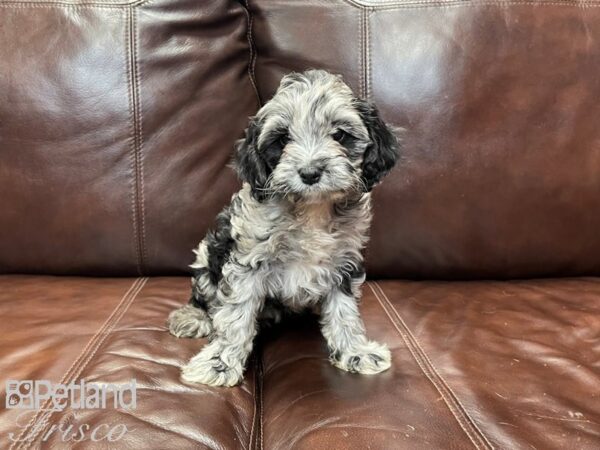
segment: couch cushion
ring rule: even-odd
[[[263,102],[268,100],[285,72],[319,66],[342,74],[358,93],[376,102],[387,120],[406,129],[404,155],[393,174],[375,191],[375,216],[368,260],[371,276],[441,278],[511,278],[559,274],[600,275],[600,209],[597,202],[600,189],[600,129],[597,125],[600,90],[600,46],[592,44],[600,39],[600,5],[596,2],[542,1],[491,2],[487,1],[334,0],[250,0],[254,39],[257,48],[256,79]]]
[[[600,438],[600,278],[512,282],[371,282],[365,287],[361,308],[369,336],[388,344],[392,350],[393,364],[389,371],[370,377],[343,373],[326,362],[327,353],[316,326],[295,326],[292,330],[280,331],[264,343],[261,377],[262,432],[263,447],[270,449],[429,449],[433,448],[526,449],[596,449]]]
[[[182,273],[192,261],[192,250],[237,185],[233,171],[227,168],[234,139],[243,132],[248,116],[256,110],[257,100],[247,69],[250,58],[246,11],[236,0],[139,0],[81,1],[20,0],[0,3],[0,196],[0,273],[13,272],[68,274],[95,274]]]
[[[232,389],[215,389],[202,386],[186,386],[179,381],[180,367],[200,349],[205,341],[173,338],[165,329],[165,320],[170,311],[187,300],[189,293],[189,278],[117,279],[62,278],[21,276],[0,276],[0,316],[3,322],[0,337],[0,357],[1,389],[5,390],[5,380],[47,380],[53,383],[79,382],[125,384],[135,378],[137,389],[137,404],[134,410],[112,409],[110,396],[107,409],[68,409],[58,412],[32,412],[18,417],[25,410],[5,408],[4,397],[0,414],[0,449],[40,448],[158,448],[162,449],[221,448],[227,449],[248,448],[254,421],[253,367],[252,363],[243,385]],[[112,443],[106,441],[92,442],[90,429],[82,442],[63,442],[60,432],[53,432],[44,442],[42,438],[54,425],[66,428],[71,423],[74,427],[72,434],[76,439],[78,427],[85,424],[94,429],[99,426],[98,436],[103,437],[107,434],[106,426],[125,425],[129,430],[122,439]],[[23,440],[16,444],[11,442],[9,433]]]
[[[361,308],[369,336],[391,346],[394,363],[389,371],[370,377],[345,373],[328,364],[326,347],[313,317],[301,317],[261,334],[242,385],[231,389],[183,384],[179,378],[180,368],[206,341],[170,337],[164,326],[167,313],[187,299],[190,287],[188,278],[101,279],[4,276],[0,278],[0,316],[4,321],[0,340],[0,372],[4,379],[22,380],[79,381],[122,384],[137,379],[137,405],[135,409],[75,410],[27,415],[19,421],[19,409],[0,410],[0,448],[10,447],[9,435],[31,438],[12,448],[67,448],[55,431],[44,444],[41,437],[55,426],[123,424],[131,431],[109,448],[185,448],[346,449],[492,448],[595,449],[600,438],[600,334],[600,278],[506,282],[371,282],[365,287]],[[71,442],[68,448],[90,448],[89,434],[84,442]],[[20,426],[33,418],[25,433]]]

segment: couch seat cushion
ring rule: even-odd
[[[261,374],[263,421],[262,425],[263,447],[270,449],[329,449],[333,448],[372,449],[492,448],[515,449],[597,449],[600,442],[600,278],[502,282],[418,282],[398,281],[370,282],[363,289],[362,312],[369,336],[388,344],[392,350],[393,366],[388,372],[370,377],[344,373],[330,366],[326,359],[326,350],[314,322],[308,332],[304,325],[278,332],[264,344]]]
[[[180,368],[203,345],[203,341],[173,338],[166,330],[165,320],[169,312],[189,297],[189,277],[169,278],[107,279],[16,276],[0,276],[0,315],[2,319],[2,332],[0,336],[0,359],[1,387],[5,388],[5,379],[20,380],[43,380],[66,383],[83,379],[87,382],[124,384],[135,378],[137,389],[136,408],[132,410],[112,409],[79,410],[71,409],[53,413],[29,414],[17,419],[22,410],[2,408],[0,415],[0,449],[42,448],[72,449],[121,448],[147,448],[166,449],[219,448],[228,449],[247,448],[254,413],[252,368],[248,371],[245,383],[234,389],[214,389],[202,386],[187,386],[179,381]],[[79,425],[86,424],[91,426],[125,424],[129,430],[118,442],[91,442],[90,433],[80,442],[63,442],[60,433],[54,433],[43,443],[42,438],[52,424],[62,425],[75,424],[75,432]],[[25,424],[35,415],[35,424],[22,435],[23,428],[16,424]],[[10,448],[9,435],[26,440]],[[107,428],[98,430],[98,436],[106,436]]]
[[[232,389],[187,385],[179,380],[180,367],[204,345],[204,340],[175,339],[166,332],[165,319],[170,310],[188,299],[188,278],[98,279],[19,276],[0,276],[0,309],[3,331],[0,335],[0,372],[5,380],[80,381],[122,384],[136,378],[137,404],[134,410],[113,409],[46,411],[26,415],[26,429],[17,425],[20,410],[3,408],[0,412],[0,448],[11,448],[9,433],[26,439],[12,448],[171,448],[358,449],[481,448],[593,449],[600,443],[600,279],[590,278],[502,282],[449,282],[371,281],[364,287],[361,308],[370,337],[387,343],[393,351],[393,366],[387,373],[369,377],[344,373],[331,366],[314,317],[300,317],[260,335],[243,384]],[[43,440],[53,426],[75,425],[124,424],[130,429],[118,443],[63,442],[58,432]]]

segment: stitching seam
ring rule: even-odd
[[[262,360],[260,356],[258,356],[259,380],[259,388],[260,386],[259,395],[259,418],[260,418],[259,422],[260,450],[264,450],[263,423],[264,425],[263,410],[264,412],[263,403],[263,382],[264,378],[263,373],[263,367]],[[262,345],[261,347],[261,353],[262,351]]]
[[[256,84],[255,65],[256,67],[257,52],[253,36],[253,16],[249,4],[249,0],[245,0],[245,10],[247,17],[247,38],[249,46],[250,59],[248,67],[248,74],[256,96],[259,106],[262,106],[262,102],[258,88]]]
[[[255,348],[255,356],[253,357],[254,367],[254,374],[253,378],[254,384],[254,406],[248,449],[263,449],[263,415],[262,392],[262,380],[263,376],[262,371],[262,362],[259,353],[262,349],[257,345]]]
[[[3,2],[0,0],[0,7],[19,9],[38,8],[55,8],[78,9],[88,8],[107,9],[126,9],[143,5],[154,0],[138,0],[126,3],[84,2],[80,3],[60,2],[51,2],[21,1]]]
[[[101,345],[107,335],[106,333],[113,329],[115,324],[119,319],[115,319],[121,310],[128,307],[128,300],[134,298],[147,280],[137,278],[130,286],[114,309],[103,324],[92,337],[64,374],[59,383],[62,384],[67,384],[77,376],[89,361],[87,356],[92,348]],[[49,398],[36,413],[9,448],[11,450],[21,447],[26,443],[29,445],[41,430],[41,425],[33,426],[40,416],[44,418],[42,423],[46,423],[48,418],[46,418],[51,401]],[[81,365],[84,358],[88,360],[82,368]],[[26,437],[23,441],[23,437]]]
[[[132,53],[131,27],[132,28],[131,10],[126,11],[125,32],[125,38],[126,68],[128,91],[128,99],[130,115],[129,127],[130,129],[130,170],[131,176],[130,205],[132,217],[133,235],[132,245],[138,273],[141,273],[141,261],[139,249],[138,224],[136,209],[136,132],[135,118],[136,116],[135,109],[135,89],[133,89],[133,84],[134,80],[131,57]]]
[[[358,23],[358,34],[359,54],[358,63],[359,67],[359,71],[358,75],[359,79],[359,83],[358,90],[359,88],[359,93],[362,97],[362,40],[362,10],[359,10],[358,17],[359,18]]]
[[[256,400],[257,386],[257,371],[256,356],[253,364],[255,365],[254,370],[253,376],[254,392],[253,391],[254,406],[252,419],[250,432],[248,444],[248,449],[254,448],[253,444],[254,432],[257,414],[258,404]]]
[[[365,59],[366,63],[365,70],[365,99],[368,100],[371,98],[371,50],[370,27],[370,18],[369,16],[370,12],[369,8],[364,10],[365,20]]]
[[[600,6],[600,2],[596,0],[588,1],[571,1],[567,0],[563,1],[559,0],[549,1],[519,0],[481,0],[475,3],[470,0],[437,0],[397,1],[376,3],[366,3],[355,0],[342,0],[351,6],[361,9],[379,10],[400,9],[437,7],[441,8],[453,6],[464,6],[471,7],[496,5],[497,6],[523,5],[544,6],[570,6],[583,8]]]
[[[359,90],[360,96],[364,98],[365,91],[364,88],[364,11],[362,8],[359,12],[359,30],[358,34],[359,38]]]
[[[127,12],[126,31],[126,43],[128,88],[130,111],[130,160],[132,177],[131,184],[131,206],[133,233],[132,243],[136,257],[137,272],[142,275],[144,270],[145,254],[145,241],[143,168],[141,154],[142,141],[141,122],[141,116],[139,100],[139,73],[137,61],[137,41],[136,37],[137,31],[136,14],[130,8]]]
[[[140,242],[141,256],[141,266],[143,273],[147,259],[146,248],[145,202],[144,166],[143,151],[144,140],[143,137],[143,111],[141,105],[141,71],[139,65],[139,29],[137,25],[137,21],[138,9],[130,9],[133,20],[133,37],[134,39],[133,46],[135,77],[136,82],[135,86],[136,92],[136,108],[138,117],[137,124],[137,141],[138,145],[137,154],[137,160],[138,166],[137,170],[138,184],[137,194],[139,222],[141,227],[141,238]]]
[[[449,386],[437,371],[428,357],[398,312],[393,306],[385,294],[382,288],[375,282],[370,282],[368,285],[391,322],[396,329],[423,373],[434,386],[455,418],[462,429],[477,449],[493,449],[493,446],[475,423]],[[393,312],[397,320],[395,320],[389,312]]]

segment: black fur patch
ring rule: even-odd
[[[340,272],[342,276],[342,282],[340,285],[340,290],[345,294],[349,296],[353,296],[352,287],[352,281],[361,278],[365,273],[364,266],[360,263],[352,263],[352,268],[350,271],[344,270]]]
[[[287,130],[278,130],[271,133],[265,137],[266,144],[261,148],[259,150],[259,157],[264,160],[269,175],[275,168],[279,162],[284,148],[288,143],[290,139]]]
[[[270,172],[265,160],[259,155],[257,144],[262,124],[256,118],[252,118],[245,133],[245,138],[237,141],[235,146],[234,161],[234,165],[240,179],[250,184],[254,196],[260,201],[266,198],[265,185]]]
[[[210,280],[216,287],[222,276],[222,268],[228,258],[236,241],[232,238],[231,231],[231,215],[230,208],[225,208],[217,217],[215,229],[207,234],[206,239],[208,254],[208,272]]]
[[[197,283],[200,277],[208,273],[208,270],[205,268],[192,268],[192,272],[194,280],[196,280],[192,284],[192,294],[189,303],[194,307],[206,310],[207,308],[207,303],[203,293],[197,288]]]
[[[397,139],[389,128],[379,116],[378,111],[375,106],[363,100],[356,100],[356,108],[364,123],[367,128],[372,143],[365,152],[362,168],[363,176],[363,181],[368,192],[392,169],[398,158],[399,147]]]
[[[289,136],[286,130],[275,130],[265,137],[264,143],[259,150],[258,145],[258,140],[262,124],[258,119],[252,118],[246,132],[246,137],[238,141],[235,146],[234,163],[240,179],[249,183],[252,189],[252,193],[255,198],[260,201],[264,200],[268,195],[265,189],[265,185],[269,176],[278,164],[285,146],[289,141]]]
[[[205,298],[203,295],[196,292],[193,292],[189,303],[193,306],[200,309],[207,310],[207,303]]]

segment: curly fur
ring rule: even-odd
[[[367,339],[358,308],[361,286],[365,279],[362,250],[366,243],[371,219],[371,190],[395,164],[398,154],[397,139],[380,117],[374,106],[356,97],[340,77],[323,71],[312,70],[304,73],[292,73],[283,78],[276,94],[250,121],[245,137],[236,144],[234,160],[238,174],[244,183],[242,188],[218,217],[216,228],[208,234],[195,251],[196,259],[193,264],[192,293],[190,303],[171,313],[168,323],[171,333],[178,337],[210,337],[210,342],[183,369],[184,381],[230,386],[240,383],[260,320],[279,321],[283,309],[296,312],[311,308],[319,313],[322,331],[330,350],[330,360],[336,366],[347,371],[368,374],[378,373],[390,367],[390,353],[386,346]]]

